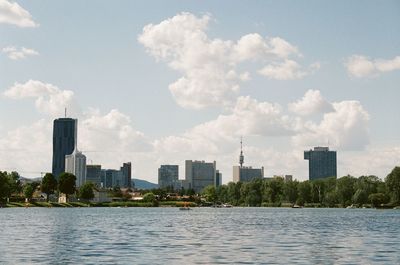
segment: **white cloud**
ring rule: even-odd
[[[245,35],[236,42],[230,40],[212,39],[207,36],[206,31],[211,18],[209,14],[198,17],[190,13],[181,13],[173,17],[165,20],[158,24],[150,24],[145,26],[142,33],[138,37],[138,41],[145,47],[147,52],[159,61],[165,61],[172,69],[182,73],[182,77],[168,86],[178,105],[188,108],[200,109],[209,106],[229,106],[235,99],[240,89],[241,82],[249,80],[250,75],[249,71],[238,72],[238,66],[245,61],[258,61],[264,63],[283,63],[294,65],[294,69],[290,69],[291,77],[277,78],[283,80],[303,77],[309,73],[301,69],[300,65],[296,62],[287,58],[292,57],[302,57],[297,47],[279,37],[265,38],[256,33]]]
[[[332,105],[323,98],[319,90],[308,90],[302,98],[296,102],[288,104],[288,109],[292,112],[296,114],[304,116],[313,114],[318,113],[324,113],[328,112],[333,111],[333,109]]]
[[[28,56],[33,56],[38,55],[40,54],[36,51],[35,50],[23,47],[19,49],[17,47],[11,46],[9,46],[2,49],[2,52],[6,54],[10,59],[15,60],[24,59]]]
[[[341,176],[349,174],[354,176],[369,175],[375,175],[383,179],[388,175],[395,166],[399,166],[400,146],[398,145],[384,146],[376,145],[374,146],[368,146],[365,151],[359,152],[346,152],[338,154],[338,162],[339,164],[338,169]]]
[[[19,172],[23,175],[40,176],[40,172],[51,169],[52,153],[51,138],[52,140],[51,131],[51,123],[44,119],[42,119],[27,126],[23,126],[10,130],[3,135],[0,134],[0,170],[5,170],[10,171],[14,170]]]
[[[342,150],[363,150],[369,143],[369,133],[368,129],[369,115],[358,101],[344,101],[332,103],[334,110],[333,112],[325,113],[321,122],[317,124],[311,121],[307,121],[303,123],[303,128],[299,130],[299,134],[295,135],[292,139],[295,145],[303,148],[321,145],[327,145]]]
[[[19,27],[37,27],[40,25],[35,22],[34,22],[30,13],[19,5],[18,3],[5,0],[0,0],[0,24],[4,23],[5,24],[10,24],[15,25]]]
[[[35,98],[35,105],[38,110],[43,113],[54,116],[61,116],[64,112],[64,107],[68,108],[68,113],[71,115],[76,115],[79,113],[79,109],[75,101],[74,96],[74,92],[70,90],[63,90],[54,85],[35,80],[30,80],[23,84],[16,83],[2,94],[7,97],[13,99]]]
[[[84,117],[80,123],[80,130],[79,134],[80,138],[79,142],[82,150],[95,151],[100,153],[103,152],[106,157],[110,157],[110,153],[119,154],[125,154],[131,152],[141,152],[148,151],[151,147],[148,140],[144,135],[144,134],[134,129],[131,120],[128,116],[116,109],[114,109],[102,116],[99,110],[92,110],[84,115]]]
[[[396,56],[395,58],[389,60],[379,59],[374,60],[362,55],[352,55],[346,60],[345,65],[346,69],[350,75],[358,78],[365,77],[371,77],[376,76],[383,72],[387,72],[396,70],[400,70],[400,56]]]
[[[293,80],[300,79],[314,72],[320,68],[320,64],[318,62],[310,65],[308,69],[304,69],[300,64],[293,60],[286,59],[282,62],[276,62],[272,64],[267,65],[258,71],[258,73],[267,77],[271,79],[282,80]]]

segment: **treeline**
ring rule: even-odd
[[[51,173],[46,173],[40,182],[27,182],[23,184],[21,181],[20,175],[16,172],[11,172],[9,173],[0,171],[0,203],[13,196],[20,197],[21,195],[29,201],[31,200],[36,190],[40,187],[40,191],[46,195],[46,200],[48,201],[50,195],[64,193],[68,197],[69,195],[76,194],[80,199],[88,201],[94,197],[94,193],[93,191],[94,185],[91,183],[86,183],[78,189],[76,187],[76,176],[69,173],[61,173],[57,180]]]
[[[362,176],[357,178],[349,175],[337,179],[334,177],[309,181],[300,182],[296,180],[292,181],[286,181],[282,178],[278,177],[270,180],[260,179],[249,182],[230,183],[217,187],[209,186],[204,189],[202,193],[205,198],[210,202],[217,203],[229,203],[235,206],[281,206],[282,203],[296,204],[302,206],[306,204],[311,204],[322,207],[345,207],[353,204],[360,207],[366,204],[370,204],[375,207],[381,206],[383,204],[388,204],[392,206],[400,205],[400,167],[395,167],[387,176],[384,181],[376,176]]]

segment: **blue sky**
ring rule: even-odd
[[[132,161],[135,177],[155,181],[158,165],[166,163],[181,164],[180,173],[182,179],[184,159],[216,160],[226,182],[231,180],[231,166],[237,164],[240,134],[244,136],[246,165],[265,166],[266,175],[293,174],[295,178],[306,179],[308,162],[302,160],[302,151],[317,145],[330,144],[332,149],[338,150],[338,174],[376,174],[383,178],[400,160],[399,118],[400,110],[398,106],[400,73],[400,4],[396,1],[251,1],[96,1],[4,1],[0,2],[0,151],[0,168],[19,170],[29,176],[51,169],[51,120],[63,114],[65,104],[70,110],[71,116],[79,118],[79,145],[93,163],[99,163],[106,167],[116,168],[125,161]]]

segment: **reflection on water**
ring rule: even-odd
[[[400,210],[341,209],[294,209],[270,208],[196,208],[191,211],[180,211],[176,208],[74,208],[66,209],[28,208],[17,208],[13,209],[0,209],[0,264],[232,264],[361,264],[400,264]]]

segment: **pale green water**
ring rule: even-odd
[[[180,211],[176,208],[74,208],[66,209],[28,208],[0,209],[0,264],[241,264],[400,264],[400,210],[336,209],[294,209],[272,208],[196,208],[191,211]]]

